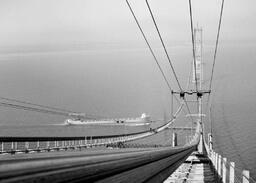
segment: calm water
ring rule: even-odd
[[[166,86],[154,62],[146,49],[139,48],[130,50],[122,49],[96,50],[58,53],[11,54],[0,56],[0,81],[1,89],[0,96],[19,99],[41,104],[95,114],[112,117],[136,117],[145,112],[155,119],[162,119],[169,116],[170,106],[170,96]],[[216,67],[214,87],[215,92],[212,103],[212,123],[215,149],[229,159],[236,162],[238,167],[250,170],[252,176],[256,177],[256,81],[255,64],[256,54],[254,45],[246,45],[241,48],[239,46],[225,45],[219,55]],[[38,136],[51,135],[58,136],[96,134],[110,134],[134,131],[142,129],[131,129],[120,127],[107,127],[101,128],[89,127],[71,127],[61,126],[66,117],[52,116],[30,112],[11,109],[0,107],[0,118],[0,135],[34,135]],[[171,57],[175,60],[174,64],[183,87],[187,80],[191,58],[190,47],[170,48]],[[166,131],[154,137],[142,140],[143,143],[170,143],[171,133]],[[206,46],[204,55],[205,65],[205,77],[206,84],[209,77],[211,54]],[[166,73],[172,73],[166,61],[162,56],[162,51],[158,50],[158,55]],[[180,119],[176,121],[176,126],[190,125],[189,121],[182,114]],[[177,89],[173,76],[168,74],[172,86]],[[209,132],[210,125],[207,117],[205,117],[206,131]],[[178,135],[184,141],[185,131]]]

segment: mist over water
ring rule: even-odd
[[[124,1],[114,0],[103,1],[95,0],[58,1],[46,0],[40,1],[29,0],[23,1],[15,0],[11,1],[1,0],[0,5],[0,97],[12,98],[34,103],[102,116],[107,118],[130,117],[139,117],[143,113],[148,113],[154,120],[170,118],[171,99],[170,92],[140,34]],[[250,175],[256,179],[256,79],[256,51],[255,0],[234,0],[225,2],[221,32],[214,78],[210,115],[206,108],[206,95],[204,99],[203,111],[207,115],[204,119],[206,134],[212,129],[214,144],[214,150],[236,163],[236,167],[250,170]],[[183,88],[185,88],[189,74],[192,58],[191,35],[189,21],[189,14],[187,1],[152,1],[151,5],[174,67]],[[7,135],[32,135],[45,136],[50,134],[59,136],[122,133],[128,132],[132,129],[120,127],[115,128],[73,127],[67,127],[62,125],[66,117],[13,109],[0,106],[0,136]],[[221,1],[212,1],[198,0],[192,2],[194,23],[203,28],[203,45],[204,79],[203,89],[208,89]],[[145,1],[130,1],[140,22],[173,89],[178,91],[178,86],[172,73],[147,10]],[[159,143],[166,144],[170,143],[171,131],[164,132],[141,140],[140,143]],[[190,126],[191,122],[182,113],[174,125],[179,126]],[[187,132],[178,134],[179,144],[184,143]],[[196,113],[196,106],[190,103],[191,112]],[[162,123],[154,123],[153,127],[162,125]],[[177,109],[178,105],[176,102],[173,108]]]
[[[242,44],[237,46],[232,45],[228,47],[224,45],[221,48],[216,76],[215,86],[215,90],[212,105],[212,115],[213,136],[216,151],[220,153],[231,161],[236,162],[236,166],[240,169],[249,169],[252,176],[255,178],[256,172],[256,143],[256,120],[256,85],[255,80],[256,76],[255,69],[256,64],[255,61],[256,56],[255,51],[255,45],[249,44],[246,45]]]
[[[85,51],[56,52],[27,54],[22,53],[16,54],[6,54],[1,56],[0,73],[1,96],[23,100],[45,105],[53,106],[108,117],[136,117],[145,112],[155,119],[161,119],[170,117],[170,94],[166,85],[147,49],[143,48],[129,49],[110,49],[100,49]],[[213,88],[214,92],[211,111],[214,143],[214,148],[230,160],[236,162],[238,167],[251,170],[251,175],[255,177],[256,162],[256,121],[256,84],[254,80],[256,76],[254,72],[256,55],[255,50],[255,45],[246,45],[242,48],[239,46],[227,45],[222,47],[218,57]],[[19,130],[23,125],[38,126],[56,124],[62,124],[66,118],[1,107],[0,123],[4,126],[11,126]],[[185,87],[191,63],[190,47],[184,46],[176,48],[168,47],[181,82]],[[211,65],[211,48],[206,47],[204,57],[205,85],[206,89]],[[157,53],[160,58],[164,69],[174,89],[178,89],[170,69],[160,49],[157,49]],[[80,129],[66,130],[62,132],[60,127],[57,134],[67,134],[79,135],[83,133]],[[157,136],[154,142],[158,143],[165,142],[171,135],[166,132]],[[191,125],[182,112],[180,119],[174,124],[178,126]],[[209,132],[210,125],[207,117],[205,117],[206,131]],[[44,136],[44,131],[40,130],[40,135]],[[149,137],[148,142],[155,138]],[[196,109],[191,105],[192,111]],[[147,143],[147,138],[142,142]]]

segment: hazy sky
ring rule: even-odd
[[[0,47],[4,48],[9,47],[43,45],[49,49],[58,49],[59,45],[71,47],[88,44],[114,43],[125,44],[132,42],[136,44],[142,41],[141,37],[124,0],[110,0],[106,1],[98,0],[20,0],[0,0]],[[161,31],[169,44],[173,44],[177,41],[190,42],[188,0],[157,0],[149,0],[161,30]],[[255,34],[256,30],[255,21],[256,13],[255,9],[256,3],[254,0],[231,0],[225,2],[225,6],[223,24],[223,28],[221,37],[226,41],[248,41],[255,40],[256,36]],[[204,28],[204,40],[211,41],[215,39],[218,18],[221,2],[221,0],[192,0],[194,16],[194,21]],[[135,10],[139,18],[144,29],[153,40],[157,39],[152,22],[151,20],[144,0],[131,0],[131,3]]]
[[[15,98],[92,113],[103,113],[104,115],[129,116],[139,115],[143,112],[148,112],[158,116],[162,116],[163,110],[169,106],[169,94],[166,86],[149,52],[124,0],[71,0],[0,0],[0,75],[1,95],[5,97]],[[222,29],[220,37],[220,48],[218,59],[216,79],[228,76],[232,77],[243,68],[243,74],[240,74],[241,79],[247,81],[256,76],[251,68],[255,68],[255,59],[256,37],[255,12],[256,0],[225,0]],[[183,86],[185,86],[192,56],[188,0],[149,0],[165,42],[168,46],[168,50]],[[212,60],[212,53],[217,30],[218,17],[220,12],[221,0],[192,0],[194,17],[194,22],[203,28],[204,59],[207,64],[205,68],[205,78],[209,80],[209,73]],[[177,90],[177,85],[174,80],[163,52],[144,0],[130,0],[132,5],[159,59],[173,87]],[[231,52],[236,52],[236,57],[231,59]],[[252,92],[252,87],[246,90]],[[242,65],[241,62],[248,62]]]

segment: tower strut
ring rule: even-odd
[[[199,91],[193,90],[178,91],[173,91],[172,89],[172,94],[176,94],[180,95],[181,98],[184,98],[185,96],[185,94],[190,95],[196,94],[197,96],[197,97],[201,98],[204,94],[210,94],[211,92],[211,90],[197,90]]]

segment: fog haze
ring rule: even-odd
[[[136,116],[144,112],[149,113],[157,118],[162,117],[164,113],[168,113],[170,106],[170,96],[166,85],[129,11],[125,1],[116,0],[106,1],[84,1],[80,0],[72,1],[32,0],[19,1],[15,0],[9,1],[1,0],[0,5],[0,65],[1,75],[0,80],[2,96],[55,106],[88,113],[96,114],[100,113],[105,116]],[[244,92],[245,96],[252,95],[254,90],[255,47],[255,1],[251,0],[242,1],[234,0],[225,2],[225,6],[220,39],[220,46],[218,52],[214,86],[216,90],[220,79],[227,78],[235,82],[231,87],[230,91]],[[177,73],[181,83],[185,87],[191,64],[192,52],[188,5],[187,1],[152,1],[150,3]],[[206,88],[211,67],[221,1],[207,1],[199,0],[193,2],[194,23],[203,28],[203,35],[205,72]],[[178,89],[150,17],[146,6],[145,1],[133,1],[131,3],[152,46],[173,88]],[[22,119],[27,123],[38,123],[25,114],[21,117],[14,117],[13,113],[22,113],[15,110],[2,109],[1,123],[15,123]],[[231,97],[236,99],[241,97],[234,96],[234,92]],[[245,83],[249,83],[242,87],[237,87]],[[254,101],[252,96],[250,101]],[[41,119],[45,122],[49,120]]]

